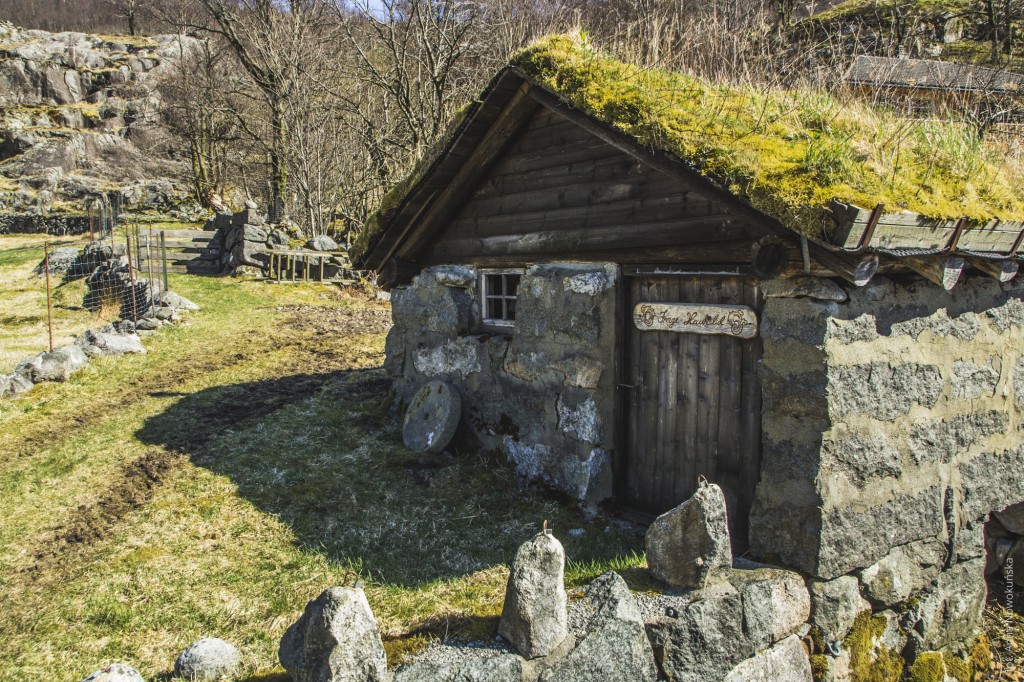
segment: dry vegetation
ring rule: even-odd
[[[49,242],[52,248],[84,244],[81,239],[48,237],[44,235],[1,236],[3,247],[0,251],[0,373],[11,372],[17,363],[48,348],[48,327],[45,280],[33,271],[44,256],[44,242]],[[77,335],[98,322],[81,306],[86,287],[82,281],[62,285],[59,277],[52,280],[54,346],[67,345]]]

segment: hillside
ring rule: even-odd
[[[103,36],[18,29],[9,24],[0,24],[0,216],[56,216],[82,214],[92,202],[119,194],[130,208],[170,211],[189,203],[186,185],[175,179],[185,177],[187,166],[172,157],[173,149],[158,125],[161,102],[156,83],[181,55],[181,44],[177,36],[135,37]]]

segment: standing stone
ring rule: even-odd
[[[700,589],[706,585],[710,573],[715,569],[731,567],[732,559],[725,498],[720,486],[713,484],[702,484],[690,499],[656,519],[646,533],[646,551],[649,568],[653,576],[672,586]]]
[[[422,387],[413,398],[406,413],[403,429],[403,441],[406,447],[417,452],[440,453],[449,444],[458,426],[461,415],[461,399],[458,391],[442,381],[431,381]]]
[[[541,675],[540,682],[654,682],[657,677],[657,669],[650,643],[646,635],[642,618],[636,601],[625,582],[617,573],[609,572],[596,579],[585,591],[586,606],[595,610],[580,636],[578,645],[564,659]]]
[[[219,638],[203,638],[190,645],[176,660],[174,668],[175,675],[183,677],[188,680],[200,682],[211,682],[234,675],[241,663],[241,655],[237,648],[231,644]]]
[[[280,643],[279,660],[295,682],[382,682],[387,679],[386,656],[375,619],[362,589],[334,587],[325,591],[314,600],[308,603],[302,617],[287,630]]]
[[[549,655],[567,636],[567,597],[564,586],[565,553],[561,543],[545,530],[518,548],[507,585],[503,610],[499,626],[499,634],[518,649],[525,658],[530,659]]]
[[[144,679],[138,671],[134,668],[125,664],[119,663],[115,663],[94,672],[82,680],[82,682],[144,682]]]
[[[808,657],[799,637],[793,634],[772,647],[741,663],[727,675],[724,682],[813,682],[812,671]]]
[[[842,641],[850,631],[858,614],[864,611],[871,611],[871,605],[860,595],[858,579],[852,576],[843,576],[830,581],[816,581],[811,584],[811,599],[812,605],[810,622],[817,627],[828,641]]]

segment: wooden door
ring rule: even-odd
[[[761,294],[756,280],[742,277],[637,275],[628,278],[628,297],[624,311],[626,340],[623,382],[626,422],[625,456],[618,465],[619,493],[628,508],[654,516],[675,507],[694,493],[700,476],[723,487],[727,500],[734,550],[746,550],[748,517],[760,471],[761,433],[761,395],[757,369],[762,347],[759,337],[744,339],[728,335],[639,329],[632,316],[635,306],[645,302],[746,305],[761,313]]]

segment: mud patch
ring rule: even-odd
[[[274,308],[279,311],[290,313],[284,322],[292,327],[311,330],[319,334],[333,334],[342,333],[348,336],[386,334],[392,325],[391,308],[384,306],[362,307],[327,307],[304,305],[290,305]]]
[[[170,474],[183,460],[179,454],[153,450],[125,466],[105,493],[95,503],[80,506],[63,525],[54,532],[53,537],[44,548],[35,553],[34,557],[38,562],[56,557],[73,547],[88,545],[109,538],[117,524],[126,516],[146,504]]]

